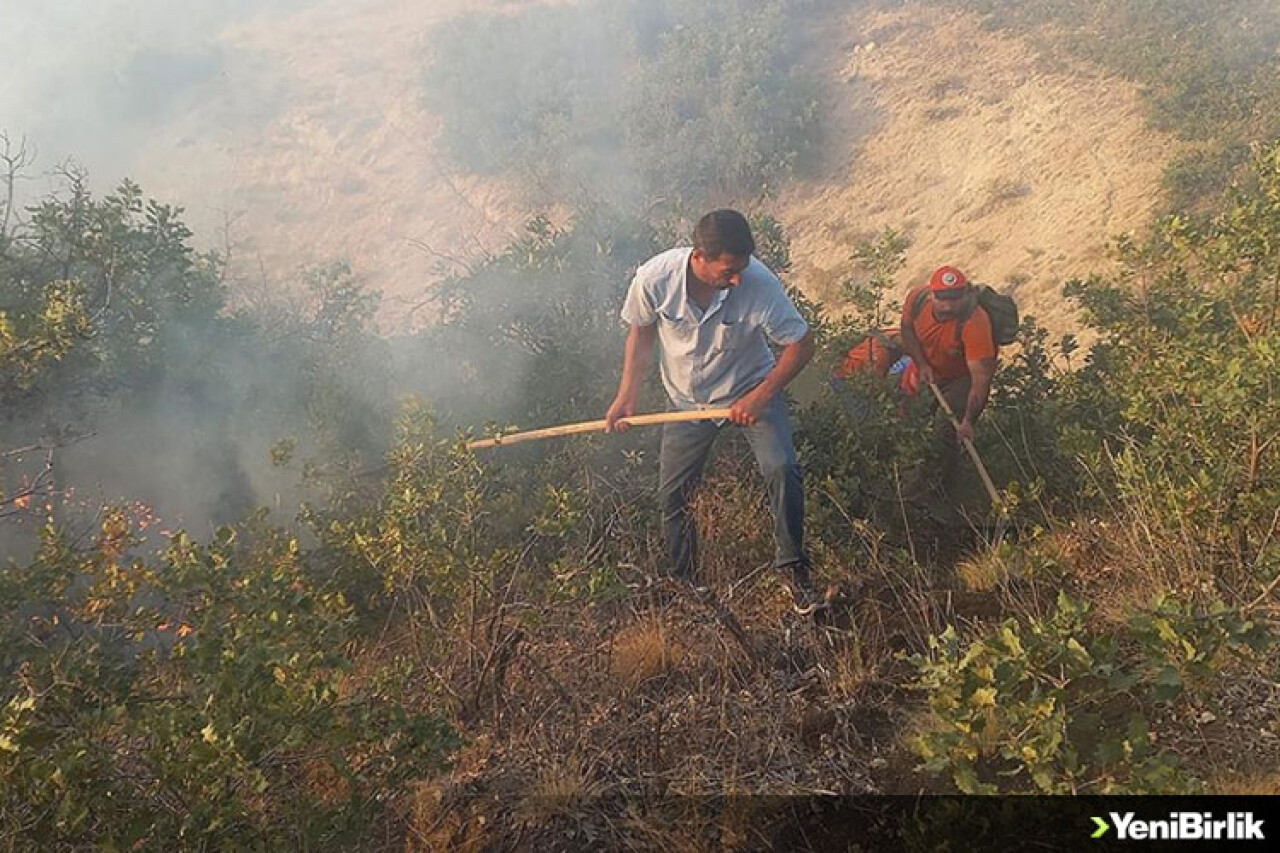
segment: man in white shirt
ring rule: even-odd
[[[814,355],[814,336],[772,271],[753,256],[755,245],[747,220],[735,210],[716,210],[701,218],[693,233],[693,246],[662,252],[638,268],[620,315],[629,329],[619,390],[605,417],[608,431],[624,431],[629,425],[621,419],[634,414],[643,377],[650,363],[655,339],[661,343],[661,377],[674,410],[730,407],[730,420],[743,429],[766,481],[775,524],[776,567],[791,571],[797,607],[811,610],[816,603],[803,542],[804,496],[802,472],[797,462],[784,389]],[[671,571],[677,577],[692,583],[696,567],[696,529],[687,504],[703,473],[713,443],[724,421],[699,421],[664,425],[659,464],[659,494]],[[781,356],[776,359],[768,343],[781,347]]]

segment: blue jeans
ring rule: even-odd
[[[797,582],[809,586],[808,561],[803,549],[804,493],[802,470],[797,462],[787,405],[783,397],[777,395],[754,426],[741,427],[755,455],[765,481],[773,516],[776,545],[775,567],[791,569]],[[696,525],[688,509],[688,502],[701,479],[714,441],[722,426],[713,420],[666,424],[663,429],[659,462],[659,495],[670,569],[676,577],[691,581],[695,575],[697,555]]]

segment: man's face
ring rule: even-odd
[[[706,258],[698,250],[694,250],[690,262],[696,277],[716,289],[727,289],[737,286],[741,281],[741,277],[750,262],[750,256],[723,253],[714,258]]]
[[[961,296],[941,295],[936,291],[932,300],[934,315],[939,321],[946,321],[961,316],[969,300],[969,293],[967,288]]]

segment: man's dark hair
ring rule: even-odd
[[[725,253],[737,256],[748,256],[754,254],[756,246],[748,222],[741,213],[730,209],[719,209],[706,214],[698,223],[693,232],[693,246],[704,258],[713,259]]]

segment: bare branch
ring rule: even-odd
[[[25,137],[20,140],[15,147],[7,132],[0,131],[0,179],[3,183],[4,200],[3,209],[0,213],[0,251],[4,250],[11,240],[10,227],[13,222],[13,212],[16,182],[22,175],[23,170],[35,162],[35,152],[28,149]]]
[[[424,241],[419,239],[409,238],[405,242],[410,245],[421,250],[434,257],[459,267],[469,275],[474,275],[475,271],[473,267],[461,259],[449,253],[437,250]]]

